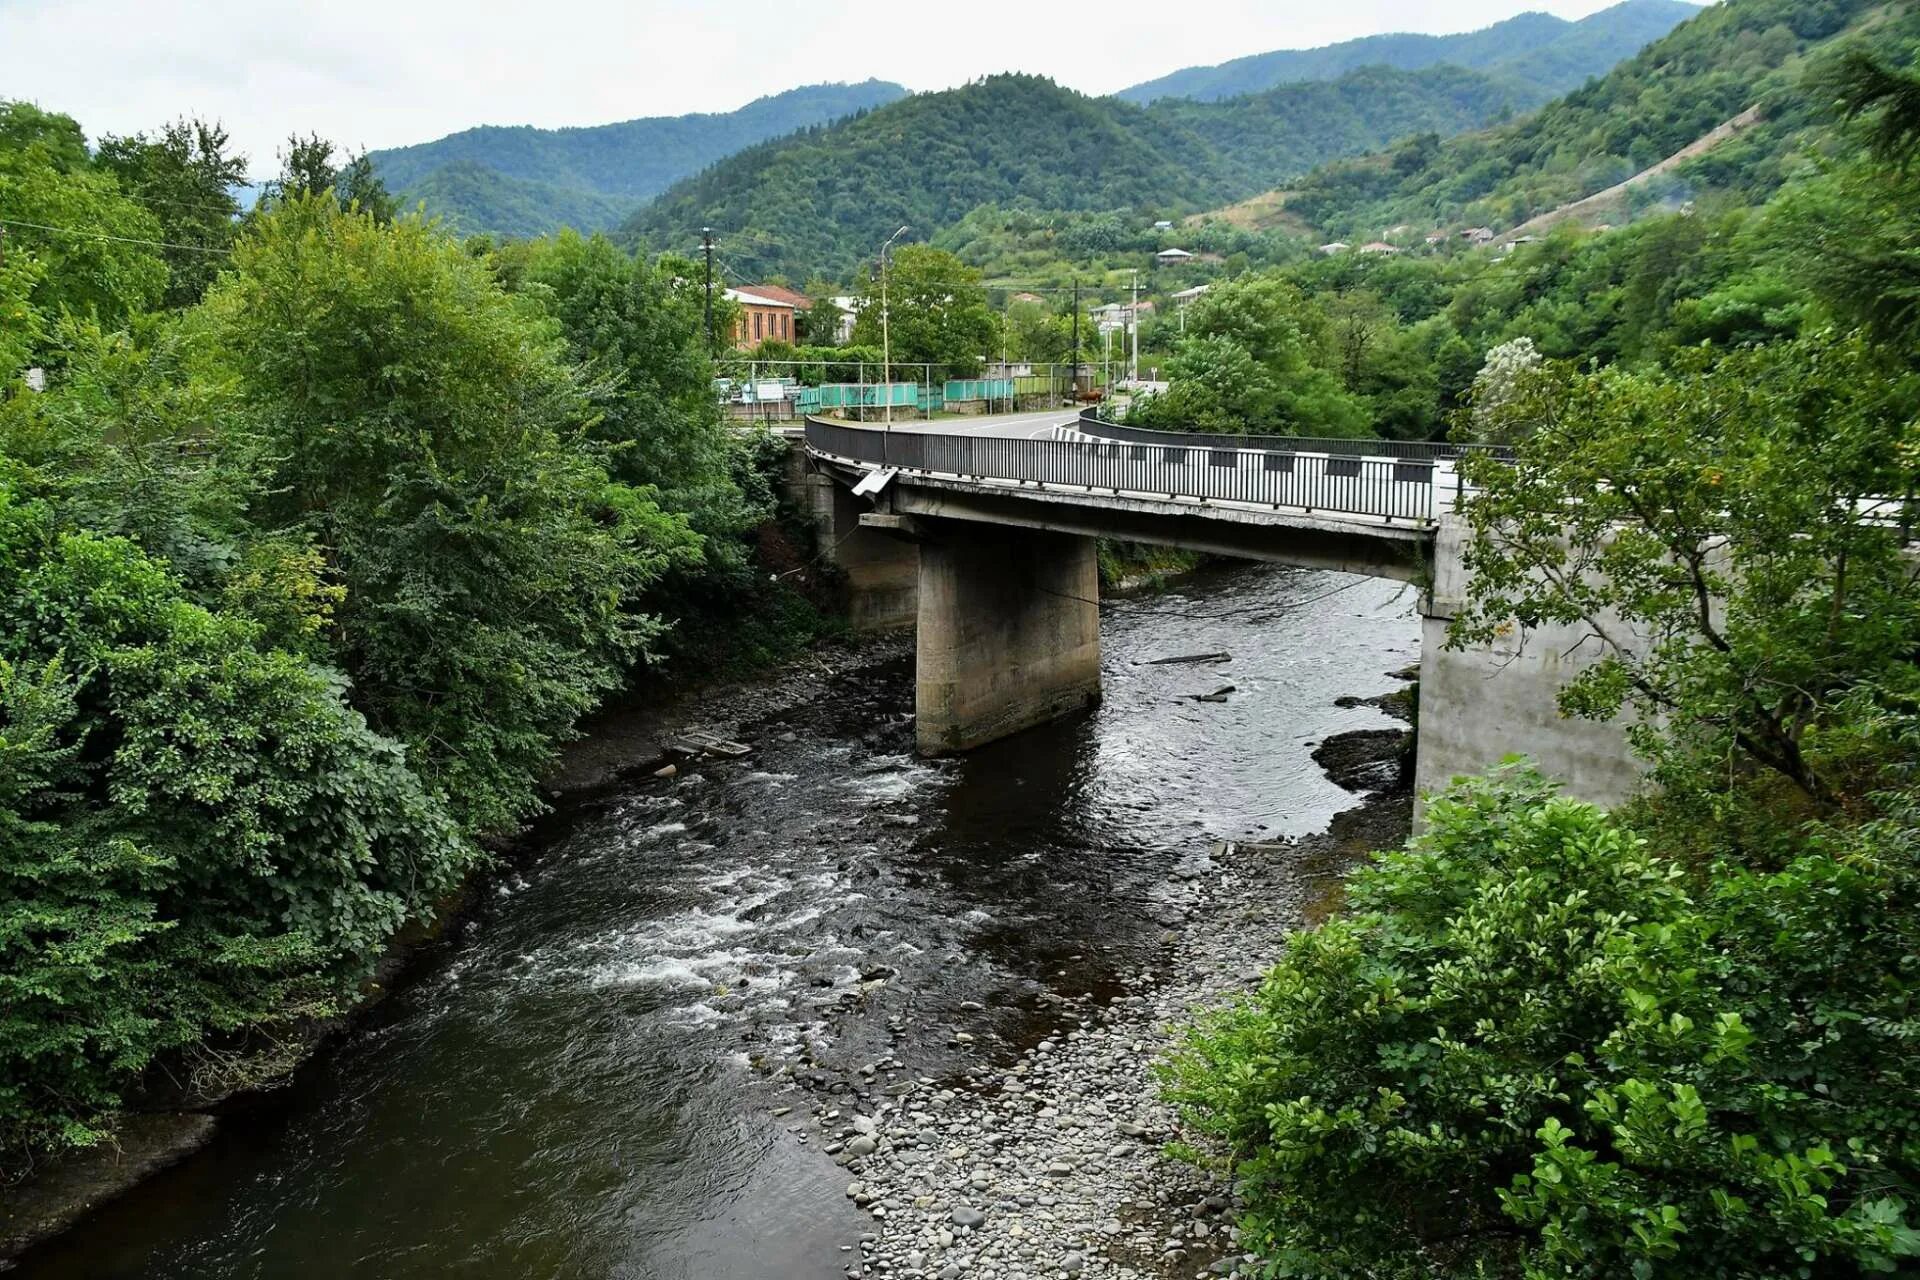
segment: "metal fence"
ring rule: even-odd
[[[1327,454],[1417,460],[1451,460],[1474,454],[1511,455],[1511,450],[1504,446],[1439,442],[1393,441],[1370,438],[1345,439],[1283,436],[1214,434],[1152,430],[1111,423],[1099,418],[1097,410],[1088,409],[1081,412],[1077,428],[1084,433],[1122,442],[1171,445],[1189,445],[1251,450]]]
[[[877,466],[981,480],[1009,480],[1139,497],[1203,499],[1279,509],[1352,514],[1427,524],[1434,518],[1434,461],[1176,444],[1022,438],[887,430],[809,418],[805,430],[808,447],[815,452]]]

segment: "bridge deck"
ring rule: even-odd
[[[860,467],[1074,491],[1092,503],[1102,495],[1230,507],[1249,511],[1331,516],[1360,523],[1430,525],[1436,517],[1436,459],[1396,459],[1343,453],[1189,445],[1174,437],[1165,443],[1108,440],[1071,432],[1049,439],[891,431],[811,418],[805,431],[809,451]]]
[[[1271,450],[1210,448],[1088,439],[1071,432],[1052,439],[903,432],[810,418],[805,431],[809,455],[852,485],[864,477],[887,475],[884,505],[893,516],[926,517],[1018,526],[1176,546],[1221,554],[1409,580],[1423,576],[1434,529],[1436,461]]]

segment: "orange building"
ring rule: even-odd
[[[791,343],[796,342],[795,320],[798,308],[793,300],[801,296],[769,285],[742,289],[726,289],[725,296],[739,307],[732,341],[737,350],[751,350],[769,339]]]

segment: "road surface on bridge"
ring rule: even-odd
[[[893,431],[919,434],[981,436],[1000,438],[1048,438],[1057,428],[1072,426],[1078,420],[1078,410],[1069,408],[1010,414],[948,417],[930,421],[924,419],[896,420],[890,425],[870,420],[861,424],[870,427],[879,426]]]

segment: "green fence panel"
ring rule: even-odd
[[[1014,380],[1003,379],[952,379],[945,383],[943,394],[946,401],[1006,400],[1014,394]]]

